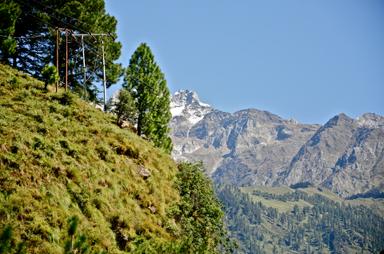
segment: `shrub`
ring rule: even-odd
[[[126,89],[123,89],[119,91],[117,102],[113,103],[113,111],[117,116],[117,124],[122,127],[123,121],[128,121],[134,127],[137,115],[137,110],[135,106],[134,100],[131,95]]]
[[[54,94],[52,97],[52,99],[57,101],[62,105],[69,106],[73,104],[75,100],[75,96],[70,92],[63,92],[65,93],[58,94]]]
[[[100,159],[104,161],[108,161],[109,159],[109,149],[104,146],[100,145],[95,148],[97,149],[95,149],[98,154]]]
[[[43,69],[41,74],[42,76],[42,80],[44,81],[45,85],[45,89],[47,89],[47,86],[55,83],[58,82],[59,78],[58,72],[55,66],[50,65],[46,65]]]

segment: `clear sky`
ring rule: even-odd
[[[197,0],[106,0],[107,11],[118,19],[118,36],[123,45],[121,61],[127,67],[131,55],[141,42],[147,42],[165,75],[172,93],[180,89],[196,90],[202,100],[223,111],[232,112],[247,108],[255,108],[269,111],[285,118],[293,118],[306,123],[323,123],[336,114],[343,112],[352,117],[356,117],[365,112],[372,112],[384,115],[384,0]]]

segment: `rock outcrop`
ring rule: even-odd
[[[371,191],[383,191],[384,165],[384,117],[370,113],[365,114],[357,119],[352,119],[344,114],[340,114],[332,118],[323,126],[315,124],[301,124],[294,120],[286,120],[269,112],[253,109],[242,110],[234,113],[222,112],[200,101],[194,92],[184,90],[176,93],[171,102],[173,118],[171,123],[172,137],[174,145],[173,156],[178,160],[203,161],[208,174],[217,182],[226,182],[240,186],[259,185],[288,185],[304,182],[309,182],[315,185],[321,185],[328,188],[342,196],[346,197]]]

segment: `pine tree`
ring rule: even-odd
[[[178,165],[179,172],[177,175],[177,181],[181,198],[178,209],[174,210],[176,217],[180,220],[182,227],[182,241],[183,239],[182,253],[233,253],[236,245],[228,236],[223,220],[224,216],[221,205],[214,192],[211,181],[204,175],[202,163],[191,163],[185,162]],[[246,220],[246,225],[249,220]]]
[[[122,125],[124,121],[128,121],[132,126],[135,124],[137,117],[136,118],[137,112],[137,110],[135,106],[134,101],[131,95],[126,89],[122,89],[119,93],[117,98],[117,102],[113,103],[112,101],[113,111],[117,117],[117,123],[120,127]]]
[[[103,38],[105,49],[107,87],[116,84],[123,72],[121,65],[113,62],[119,58],[121,51],[121,44],[115,40],[116,36],[116,19],[106,13],[104,0],[81,1],[77,0],[5,0],[0,2],[0,61],[1,61],[41,79],[41,72],[45,65],[55,62],[56,27],[67,28],[73,33],[108,33],[113,36]],[[86,90],[89,99],[96,101],[97,89],[94,84],[102,79],[101,52],[101,38],[95,38],[88,36],[84,37],[87,72]],[[83,84],[82,47],[80,39],[69,35],[69,74],[68,79],[71,90],[83,93]],[[64,36],[62,34],[59,47],[59,62],[60,66],[58,70],[61,78],[64,78],[65,48]]]
[[[137,134],[140,136],[144,136],[153,141],[156,146],[168,152],[172,151],[172,142],[168,135],[169,133],[169,129],[168,125],[171,118],[170,107],[170,95],[164,75],[155,61],[154,56],[148,46],[144,42],[135,50],[125,74],[125,81],[123,87],[129,91],[134,100],[137,111]]]
[[[10,55],[14,54],[16,50],[17,44],[16,40],[12,37],[15,32],[15,27],[16,21],[21,12],[21,11],[18,5],[11,1],[5,1],[0,4],[0,61],[5,62],[10,56]]]
[[[45,85],[45,89],[47,89],[48,85],[55,84],[59,79],[58,73],[56,67],[51,65],[46,65],[42,70],[42,80],[44,81]]]

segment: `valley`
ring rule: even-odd
[[[227,224],[232,237],[239,243],[238,253],[377,253],[384,248],[384,198],[384,117],[370,113],[366,113],[357,119],[353,119],[342,113],[333,117],[323,125],[315,124],[302,124],[292,119],[286,120],[269,112],[255,109],[246,109],[232,113],[222,112],[201,101],[195,91],[181,90],[174,95],[171,102],[171,110],[173,114],[171,125],[174,148],[172,155],[177,160],[203,161],[205,173],[210,176],[215,184],[217,194],[224,206]]]

